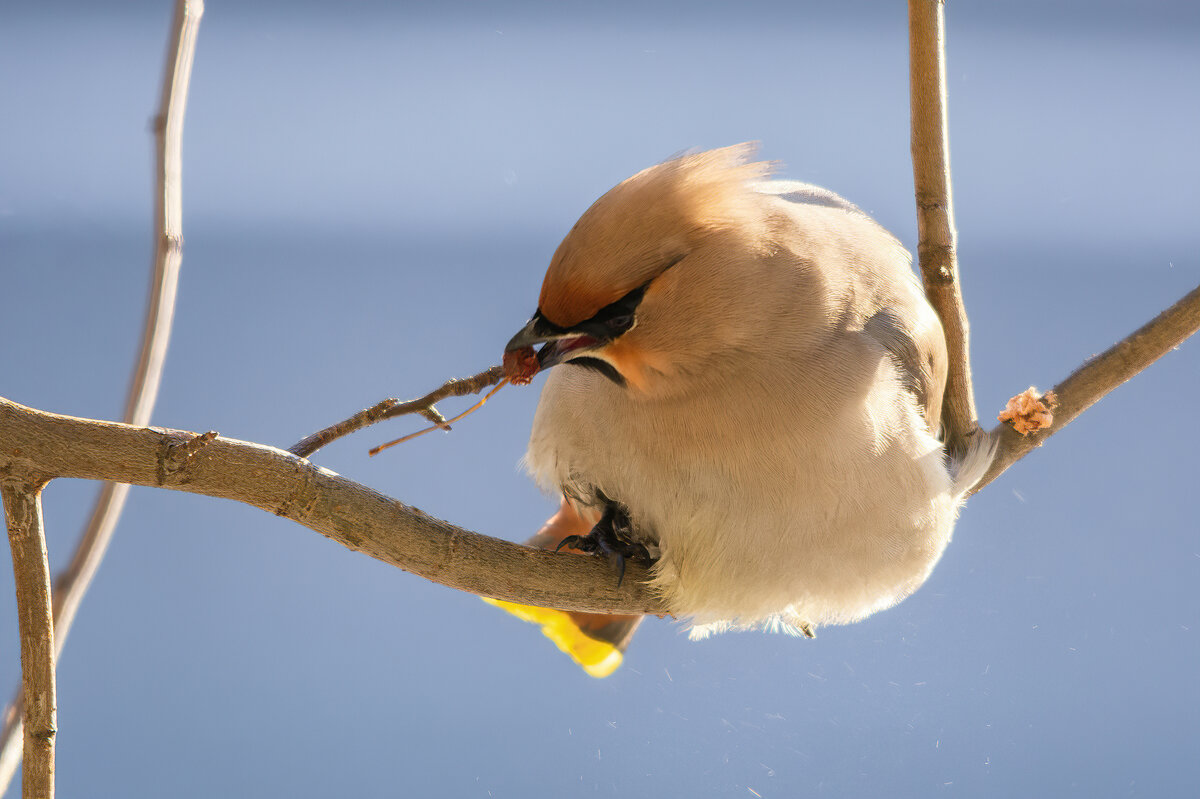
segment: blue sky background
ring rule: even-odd
[[[815,641],[742,633],[691,644],[671,622],[644,624],[622,670],[604,682],[585,678],[532,629],[464,596],[343,549],[304,529],[243,505],[135,487],[113,547],[73,631],[59,671],[59,787],[63,795],[132,797],[245,795],[334,796],[1196,796],[1200,698],[1200,530],[1192,501],[1200,468],[1200,344],[1191,341],[1110,397],[971,501],[940,567],[917,596],[856,626],[823,629]],[[185,141],[185,257],[177,321],[156,423],[283,446],[386,395],[412,396],[490,365],[533,308],[545,263],[575,218],[613,183],[678,151],[757,139],[786,176],[824,184],[864,207],[914,249],[903,3],[636,4],[209,3],[200,34]],[[1200,283],[1199,13],[1193,3],[952,4],[948,21],[952,143],[960,243],[981,413],[989,416],[1028,384],[1047,387]],[[152,143],[147,126],[156,104],[171,3],[84,4],[8,4],[0,15],[0,271],[0,394],[47,410],[110,419],[120,415],[140,329],[150,260]],[[430,435],[370,460],[365,449],[414,427],[395,421],[321,451],[316,462],[470,529],[523,540],[553,509],[518,469],[538,391],[507,389],[451,435]],[[57,480],[45,494],[50,549],[56,565],[72,550],[97,486]],[[12,588],[0,590],[0,692],[19,679]]]

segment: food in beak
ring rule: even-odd
[[[528,346],[504,352],[502,364],[505,376],[515,385],[528,385],[541,367],[538,356],[533,347]]]

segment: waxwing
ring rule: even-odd
[[[903,600],[925,581],[945,548],[966,493],[983,476],[995,449],[983,436],[957,460],[949,459],[937,434],[948,360],[943,331],[912,270],[910,256],[894,237],[854,205],[828,190],[795,181],[769,180],[770,164],[750,161],[755,147],[745,144],[675,158],[634,175],[594,202],[566,236],[549,264],[533,319],[507,344],[506,353],[538,346],[540,367],[549,370],[534,420],[525,464],[540,485],[562,499],[560,509],[529,544],[606,553],[617,560],[642,556],[652,560],[650,587],[695,638],[726,630],[755,628],[810,635],[816,626],[854,622]],[[617,668],[640,617],[574,613],[496,602],[542,630],[595,677]]]

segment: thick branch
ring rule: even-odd
[[[948,381],[942,408],[942,420],[946,443],[951,452],[960,450],[978,428],[971,378],[969,348],[969,326],[963,302],[956,258],[956,242],[950,172],[944,46],[944,0],[909,0],[912,151],[919,237],[918,257],[926,295],[940,318],[946,337],[949,359]]]
[[[154,121],[157,161],[152,279],[139,358],[132,373],[124,416],[126,423],[148,425],[157,399],[172,327],[182,252],[182,134],[197,33],[203,10],[202,0],[177,0],[171,39],[167,52],[160,106]],[[82,536],[69,564],[56,579],[53,603],[57,652],[61,652],[80,604],[104,556],[130,490],[127,484],[106,483],[101,489]],[[0,739],[0,794],[8,785],[18,764],[22,695],[19,690],[6,712]]]
[[[1200,285],[1154,319],[1103,353],[1092,358],[1053,389],[1057,397],[1052,425],[1023,437],[1006,424],[998,425],[990,434],[998,439],[997,454],[989,471],[973,491],[978,490],[995,479],[1012,465],[1072,421],[1085,410],[1114,389],[1178,346],[1200,328]]]
[[[54,763],[56,726],[55,655],[54,628],[51,607],[51,587],[41,505],[42,480],[19,480],[8,469],[0,481],[0,488],[12,554],[19,624],[21,669],[24,700],[23,739],[23,797],[52,798],[54,794]]]
[[[446,586],[504,600],[571,610],[659,614],[665,609],[643,586],[649,575],[646,569],[630,562],[621,587],[608,561],[535,549],[466,531],[280,450],[217,436],[199,447],[196,434],[80,419],[41,412],[0,398],[0,470],[10,465],[33,468],[51,476],[116,481],[167,488],[235,500],[292,519],[346,546]]]
[[[420,414],[437,425],[445,425],[445,420],[435,407],[436,403],[444,399],[479,393],[482,389],[497,384],[504,376],[503,366],[495,366],[468,378],[451,379],[435,390],[420,398],[403,402],[395,398],[386,399],[369,408],[362,410],[345,420],[309,435],[289,449],[290,453],[299,457],[308,457],[333,441],[381,421],[409,414]]]

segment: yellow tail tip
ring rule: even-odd
[[[623,662],[623,653],[609,643],[592,638],[579,629],[568,613],[563,611],[513,603],[489,598],[481,597],[485,601],[527,622],[540,625],[542,631],[558,648],[569,656],[589,675],[596,678],[604,678],[613,673]]]

